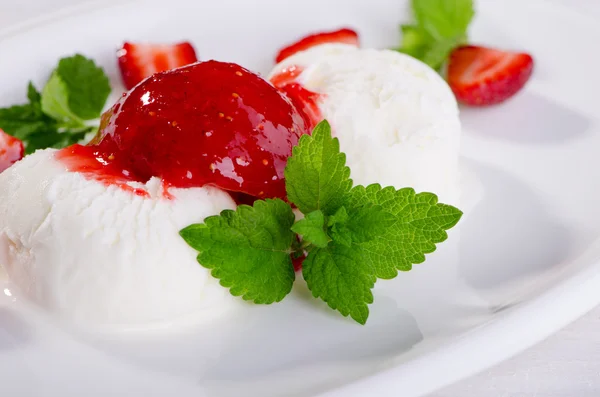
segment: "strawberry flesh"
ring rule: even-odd
[[[122,186],[123,178],[144,183],[152,177],[161,177],[166,187],[186,188],[212,185],[228,191],[258,198],[286,198],[284,170],[288,158],[301,135],[309,132],[309,121],[277,89],[255,74],[236,64],[208,61],[153,75],[126,94],[103,116],[99,133],[88,147],[75,146],[63,150],[61,157],[69,169],[82,172],[106,183],[114,182]],[[90,160],[100,163],[91,167]]]
[[[447,74],[448,83],[459,101],[472,106],[483,106],[501,103],[514,95],[523,88],[532,75],[534,63],[533,59],[529,54],[508,52],[477,46],[462,46],[452,52],[449,59]]]
[[[306,116],[310,124],[310,131],[323,119],[319,106],[320,101],[322,101],[324,95],[319,93],[314,92],[307,89],[297,81],[297,77],[303,72],[302,68],[294,65],[283,69],[271,77],[270,81],[279,91],[283,93],[292,101],[296,108],[302,110]]]
[[[18,139],[12,136],[7,134],[2,130],[0,128],[0,172],[2,172],[8,168],[13,164],[23,158],[24,154],[24,146],[22,142]]]
[[[276,62],[278,63],[298,52],[303,51],[318,45],[330,43],[338,43],[349,44],[357,46],[359,45],[359,41],[358,34],[352,29],[346,28],[330,32],[323,32],[309,35],[294,43],[280,50],[280,51],[276,57]]]
[[[169,70],[194,63],[198,61],[195,51],[191,44],[186,42],[171,45],[131,43],[126,42],[118,52],[118,62],[124,84],[127,89],[131,89],[140,82],[155,73],[161,72]]]

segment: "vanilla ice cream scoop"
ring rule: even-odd
[[[269,77],[272,82],[293,98],[296,103],[310,99],[318,109],[311,109],[311,104],[305,105],[309,113],[319,113],[317,117],[328,120],[332,126],[334,135],[339,138],[341,150],[347,154],[347,165],[351,168],[352,178],[356,184],[367,185],[373,183],[399,188],[412,187],[416,190],[433,192],[445,203],[459,205],[459,187],[458,156],[461,133],[457,102],[451,90],[439,74],[423,63],[409,56],[390,50],[362,49],[347,44],[325,44],[296,53],[276,65]],[[291,84],[299,84],[302,88],[285,89]]]
[[[0,265],[4,267],[16,289],[49,311],[75,322],[87,325],[139,325],[164,322],[209,311],[222,311],[239,303],[196,260],[197,253],[178,236],[181,229],[193,223],[202,222],[205,217],[217,214],[222,210],[235,208],[235,203],[226,192],[210,187],[169,190],[170,198],[163,196],[161,180],[155,178],[135,188],[148,192],[145,196],[114,186],[88,179],[79,173],[65,171],[65,165],[55,159],[56,150],[48,149],[30,155],[0,174]]]

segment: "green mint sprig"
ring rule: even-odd
[[[98,128],[88,123],[99,118],[111,90],[108,79],[102,68],[98,67],[93,61],[79,54],[61,59],[48,81],[40,93],[30,81],[27,92],[28,103],[0,109],[0,129],[24,142],[27,154],[39,149],[51,147],[56,148],[62,148],[81,141],[90,132]]]
[[[468,39],[467,32],[468,27],[475,13],[473,4],[473,0],[412,0],[411,4],[415,23],[401,25],[402,39],[402,44],[397,50],[412,56],[424,62],[434,69],[439,70],[446,60],[453,49],[461,45],[466,44]]]
[[[322,299],[332,308],[362,324],[366,323],[369,313],[368,305],[373,302],[372,289],[377,279],[390,279],[396,276],[399,270],[406,271],[425,260],[425,254],[433,252],[437,245],[448,238],[446,231],[456,225],[463,213],[455,207],[438,203],[436,195],[429,193],[417,193],[411,188],[398,189],[377,185],[353,186],[345,154],[340,152],[338,139],[332,137],[330,125],[324,120],[313,131],[312,135],[303,136],[293,151],[285,170],[288,199],[303,213],[304,218],[295,222],[292,207],[280,199],[257,200],[253,206],[241,205],[234,211],[226,210],[219,215],[206,218],[203,224],[194,224],[182,230],[181,235],[188,244],[199,252],[198,261],[234,295],[258,303],[272,303],[282,300],[291,290],[295,275],[290,257],[307,253],[302,272],[305,280],[314,297]],[[302,237],[302,244],[298,243],[297,235]]]

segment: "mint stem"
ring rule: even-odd
[[[306,240],[302,241],[298,240],[299,239],[294,239],[292,246],[291,256],[294,258],[297,258],[302,256],[310,245],[312,244]]]

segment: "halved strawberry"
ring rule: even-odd
[[[2,172],[19,160],[24,157],[24,146],[22,142],[18,139],[12,136],[7,134],[2,130],[0,128],[0,172]]]
[[[359,41],[358,34],[352,29],[345,28],[335,31],[318,33],[307,36],[296,42],[280,50],[276,58],[276,62],[278,63],[292,55],[300,51],[303,51],[315,46],[328,43],[338,43],[351,44],[357,46],[359,45]]]
[[[117,52],[119,65],[123,81],[126,88],[130,89],[146,78],[156,73],[187,65],[198,61],[194,48],[189,42],[184,42],[172,45],[156,44],[142,44],[125,42],[122,48]]]
[[[463,46],[454,50],[450,55],[447,72],[447,81],[459,101],[472,106],[483,106],[495,104],[502,102],[509,98],[522,89],[532,74],[534,63],[533,59],[529,54],[508,52],[477,46]]]

